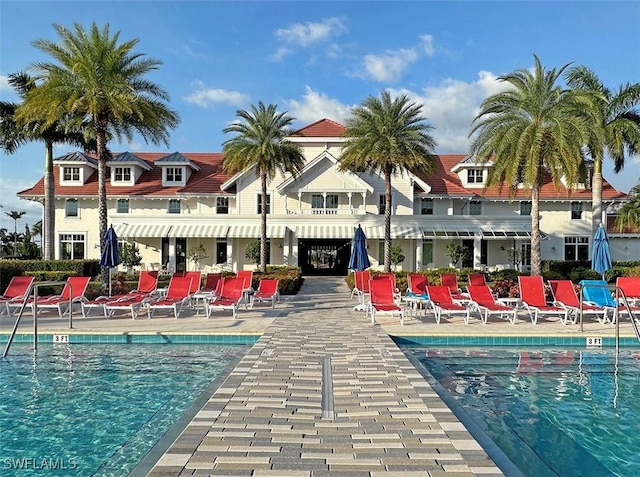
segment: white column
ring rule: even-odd
[[[362,199],[362,209],[363,207],[362,213],[366,213],[366,191],[361,193]]]
[[[323,213],[326,214],[326,206],[327,192],[322,192],[323,202]]]
[[[352,207],[352,192],[347,192],[346,194],[348,198],[348,203],[349,213],[352,213],[353,208]]]
[[[298,209],[300,212],[301,214],[302,206],[301,208],[301,203],[302,191],[298,191]]]
[[[298,244],[298,240],[297,236],[294,236],[292,241],[291,248],[292,248],[291,252],[291,266],[295,267],[299,266],[299,257]]]
[[[283,241],[283,265],[285,266],[289,266],[289,258],[291,250],[290,237],[291,233],[287,228],[286,230]]]
[[[481,237],[480,237],[476,235],[474,238],[474,245],[473,262],[473,266],[476,270],[481,268]]]
[[[167,268],[170,274],[173,275],[176,270],[176,239],[172,237],[173,238],[169,238],[169,260]]]
[[[233,239],[229,240],[228,238],[227,243],[227,267],[229,267],[231,271],[235,271],[235,267],[233,257],[233,248],[232,241]]]
[[[423,266],[422,262],[423,246],[423,241],[421,240],[416,240],[415,255],[415,271],[417,271],[418,272],[422,270]]]

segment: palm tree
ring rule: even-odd
[[[17,236],[18,238],[17,229],[17,222],[20,218],[26,214],[26,212],[10,211],[12,212],[5,212],[6,216],[7,215],[14,220],[14,235],[13,239],[14,243],[13,250],[13,255],[17,257]]]
[[[422,115],[422,106],[412,101],[404,94],[392,100],[390,92],[385,90],[381,94],[380,98],[372,96],[365,99],[361,105],[353,108],[351,112],[353,116],[346,121],[344,137],[346,138],[340,161],[340,170],[348,170],[383,175],[385,183],[384,250],[384,271],[388,273],[391,269],[391,241],[392,175],[410,172],[432,173],[435,166],[434,151],[436,144],[429,132],[434,128],[426,123],[426,119]]]
[[[240,119],[224,129],[224,133],[236,133],[237,135],[223,142],[223,169],[227,172],[233,174],[254,166],[261,184],[261,211],[260,262],[260,269],[262,273],[266,273],[267,228],[267,181],[273,180],[277,172],[288,173],[294,176],[299,175],[306,163],[300,145],[285,139],[291,132],[289,127],[295,119],[285,112],[277,113],[277,105],[272,104],[265,106],[263,102],[259,102],[257,106],[252,105],[250,111],[238,110],[235,115]]]
[[[8,154],[12,154],[23,144],[29,141],[41,141],[45,142],[44,205],[44,260],[50,260],[54,258],[55,229],[55,187],[53,175],[53,146],[57,143],[69,143],[84,146],[85,142],[82,131],[73,129],[66,120],[57,121],[44,128],[43,121],[32,117],[25,121],[16,121],[16,112],[22,105],[11,102],[0,101],[0,147]],[[17,72],[8,76],[8,82],[24,102],[28,92],[37,87],[34,79],[24,72]]]
[[[516,193],[520,183],[531,190],[531,275],[541,275],[539,194],[548,174],[558,190],[563,177],[569,189],[578,182],[584,172],[584,159],[582,149],[592,131],[589,127],[589,119],[581,112],[589,107],[589,97],[576,91],[561,88],[556,82],[568,65],[547,71],[541,64],[538,57],[534,55],[535,65],[534,72],[522,68],[498,78],[510,86],[504,91],[490,96],[482,102],[480,111],[473,121],[471,135],[478,133],[471,146],[472,153],[479,162],[493,162],[488,171],[485,187],[506,184],[512,198]]]
[[[177,126],[179,122],[178,115],[164,103],[170,98],[161,87],[144,78],[146,74],[157,69],[162,62],[132,51],[140,39],[119,43],[120,32],[111,35],[108,23],[101,30],[94,22],[89,32],[76,22],[73,30],[53,24],[62,42],[58,43],[44,39],[33,41],[33,46],[53,57],[54,62],[39,62],[33,66],[37,79],[43,79],[43,84],[28,93],[26,102],[18,114],[27,117],[44,117],[49,125],[67,115],[87,118],[96,141],[96,151],[98,158],[98,197],[99,231],[102,250],[107,229],[106,163],[110,158],[107,143],[111,136],[132,141],[134,133],[140,134],[145,141],[168,145],[169,129]],[[108,269],[103,267],[101,273],[103,288],[109,282]]]
[[[606,153],[614,162],[614,170],[617,174],[623,169],[625,161],[625,152],[629,155],[640,155],[640,113],[637,108],[640,104],[640,83],[621,85],[615,93],[605,87],[594,72],[583,66],[577,66],[568,70],[565,77],[570,87],[593,94],[594,98],[594,115],[597,119],[596,127],[600,129],[599,134],[589,138],[587,148],[593,161],[592,196],[592,236],[602,221],[602,190],[603,186],[602,169],[603,159]]]
[[[617,212],[616,226],[621,233],[627,228],[640,227],[640,183],[631,189],[629,193],[631,199],[623,205]]]

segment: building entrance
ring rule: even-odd
[[[299,264],[304,275],[322,275],[345,276],[348,274],[348,265],[351,249],[351,241],[339,239],[300,239],[298,243],[299,251]]]

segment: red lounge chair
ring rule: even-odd
[[[205,282],[204,286],[200,289],[200,293],[206,293],[215,294],[218,288],[218,284],[222,278],[222,273],[207,273],[205,278]]]
[[[189,305],[191,298],[189,294],[192,284],[192,276],[174,276],[170,280],[166,296],[146,304],[147,310],[148,318],[151,319],[155,310],[162,309],[168,309],[173,310],[175,318],[178,318],[185,304]]]
[[[465,302],[469,301],[469,296],[461,291],[458,286],[457,274],[441,274],[440,278],[441,280],[440,286],[447,286],[450,291],[452,299],[456,302]]]
[[[543,281],[542,277],[538,275],[536,276],[520,276],[518,277],[521,300],[531,319],[532,323],[536,324],[539,315],[559,315],[561,320],[562,324],[566,324],[569,316],[568,310],[556,305],[549,305],[546,299]]]
[[[224,278],[223,281],[220,296],[215,297],[212,301],[205,302],[205,310],[207,318],[210,318],[213,311],[232,311],[233,318],[236,318],[239,304],[243,299],[245,281],[242,277]]]
[[[11,279],[3,295],[0,296],[0,304],[3,305],[0,309],[0,316],[5,312],[10,315],[11,313],[11,305],[16,305],[15,307],[21,306],[27,299],[35,277],[27,276],[13,276]]]
[[[371,278],[371,274],[369,270],[365,270],[363,271],[354,271],[354,275],[355,285],[352,290],[351,297],[357,294],[359,304],[354,307],[354,310],[367,311],[367,301],[369,297],[369,285]]]
[[[196,314],[199,314],[201,303],[204,310],[204,304],[208,300],[210,300],[219,295],[222,283],[222,273],[207,273],[205,279],[205,285],[202,287],[192,295],[193,300],[193,304],[196,310]]]
[[[513,324],[515,324],[517,317],[517,308],[510,307],[497,302],[496,302],[490,289],[487,285],[479,286],[473,286],[471,285],[467,287],[471,299],[470,308],[479,311],[482,317],[482,322],[486,324],[489,316],[494,315],[498,315],[501,317],[506,317]]]
[[[65,312],[71,310],[69,304],[80,303],[85,300],[84,295],[91,277],[74,276],[68,278],[60,295],[54,295],[38,297],[37,301],[31,300],[29,303],[32,307],[34,314],[41,309],[56,309],[61,319]]]
[[[428,279],[425,275],[413,273],[407,274],[407,287],[406,294],[404,298],[405,302],[409,305],[409,308],[412,312],[419,309],[424,309],[429,303],[429,298],[427,292]]]
[[[158,276],[158,271],[150,271],[144,270],[140,272],[138,284],[136,289],[131,291],[127,294],[121,294],[109,296],[99,296],[93,300],[81,301],[83,317],[87,317],[93,308],[102,309],[103,316],[108,317],[110,313],[106,306],[108,304],[122,302],[126,301],[133,304],[134,301],[141,296],[143,299],[151,296],[157,290]],[[133,308],[132,313],[133,316]]]
[[[484,274],[482,273],[478,273],[476,274],[469,274],[468,277],[468,282],[469,286],[486,286],[486,278]]]
[[[252,309],[255,302],[270,302],[272,308],[275,308],[276,301],[279,301],[279,293],[278,289],[279,285],[279,279],[261,279],[259,283],[258,288],[255,293],[251,297],[250,309],[251,307]]]
[[[616,281],[616,286],[621,289],[628,302],[630,306],[635,307],[640,305],[640,277],[618,277]]]
[[[249,296],[254,293],[253,282],[253,271],[249,270],[242,270],[237,272],[236,277],[243,279],[243,293],[242,300],[247,310],[249,302],[250,301]]]
[[[571,280],[548,280],[554,299],[554,304],[568,310],[574,324],[576,323],[580,310],[580,303],[573,284]],[[583,314],[595,315],[599,322],[604,324],[609,322],[607,308],[584,302],[583,300],[582,310]]]
[[[372,325],[375,325],[375,318],[377,314],[384,314],[399,315],[401,325],[404,325],[404,312],[400,305],[396,302],[394,290],[391,279],[386,278],[371,279],[369,285],[370,299],[371,301],[369,307]]]
[[[444,285],[434,286],[436,285],[427,285],[427,292],[435,315],[436,323],[439,324],[442,314],[452,315],[456,314],[464,316],[464,323],[468,325],[470,310],[465,306],[454,302],[449,287]]]

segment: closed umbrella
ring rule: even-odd
[[[109,267],[109,296],[111,296],[112,289],[111,276],[111,269],[117,266],[121,261],[119,255],[118,239],[113,226],[110,226],[106,234],[104,246],[99,264],[104,267]]]
[[[604,227],[600,224],[594,236],[592,251],[592,269],[602,275],[602,279],[604,279],[604,273],[612,267],[612,264],[608,238]]]
[[[362,228],[359,224],[355,231],[352,243],[352,248],[348,268],[357,271],[362,271],[370,267],[370,263],[366,247],[366,237]]]

